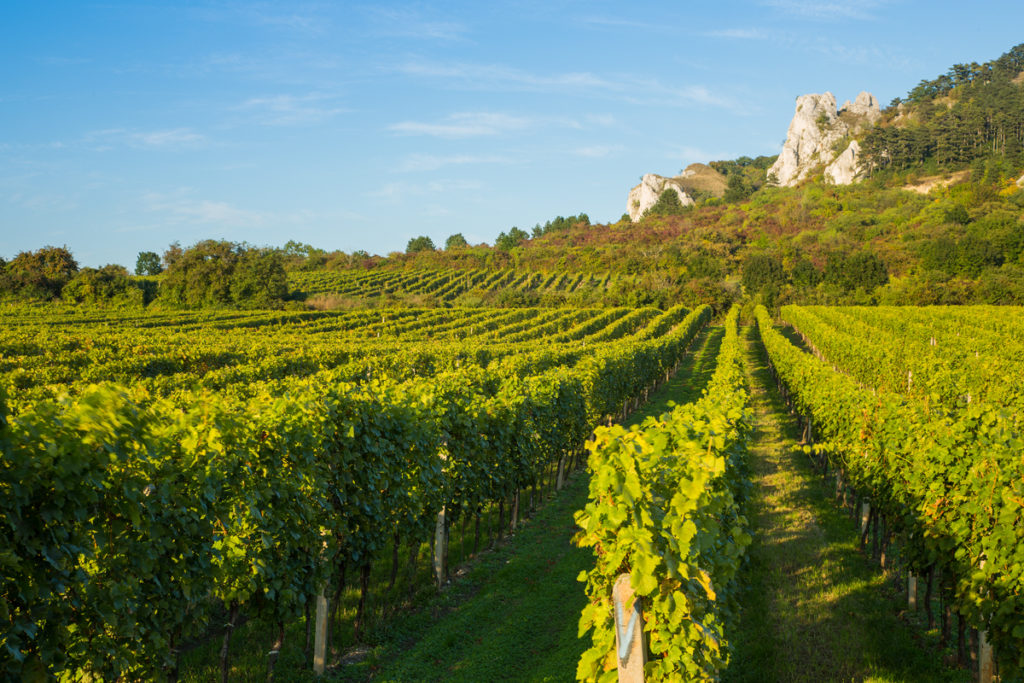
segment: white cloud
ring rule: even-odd
[[[845,0],[841,2],[822,2],[814,0],[764,0],[762,4],[788,14],[810,19],[829,21],[850,20],[872,20],[877,18],[873,11],[883,6],[882,0]]]
[[[257,123],[264,125],[284,126],[313,124],[318,123],[350,110],[335,104],[336,96],[319,93],[311,93],[304,95],[295,95],[285,94],[250,98],[235,108],[238,110],[251,112]]]
[[[638,29],[647,32],[656,32],[677,31],[676,27],[663,24],[652,23],[614,17],[596,16],[583,17],[580,21],[584,24],[605,28],[620,29],[624,28],[629,29]]]
[[[771,36],[762,29],[745,29],[735,28],[733,29],[726,29],[707,32],[706,36],[713,37],[748,40],[769,40]]]
[[[585,120],[588,124],[592,124],[598,126],[610,127],[617,123],[615,116],[608,114],[589,114],[585,116]]]
[[[207,137],[187,127],[147,131],[119,128],[91,131],[84,136],[82,142],[98,151],[102,151],[122,146],[144,149],[160,149],[193,148],[204,146],[209,142]]]
[[[447,166],[458,165],[499,164],[507,164],[514,163],[511,158],[499,156],[453,155],[444,156],[417,154],[413,154],[406,158],[397,169],[401,172],[433,171]]]
[[[578,148],[572,151],[574,155],[589,158],[602,158],[607,157],[623,149],[622,145],[594,145]]]
[[[177,128],[175,129],[133,133],[129,136],[144,146],[152,147],[191,146],[206,142],[206,137],[187,128]]]
[[[387,129],[398,133],[439,137],[448,139],[497,135],[509,131],[526,129],[532,123],[530,119],[498,113],[477,112],[454,113],[440,122],[431,123],[412,121],[405,121],[390,125]]]
[[[395,182],[386,184],[376,191],[372,192],[371,196],[387,199],[395,199],[405,196],[421,196],[454,193],[464,193],[482,189],[483,185],[480,181],[455,179],[444,179],[423,183]]]
[[[420,12],[408,8],[402,9],[371,8],[371,17],[377,25],[376,33],[383,36],[451,41],[462,39],[468,32],[468,28],[463,24],[447,20],[437,20],[424,18]]]
[[[194,17],[207,21],[234,25],[242,23],[254,26],[263,26],[306,34],[322,34],[330,28],[330,22],[317,6],[307,3],[302,4],[290,3],[291,8],[277,12],[274,3],[249,3],[222,3],[211,6],[185,9]]]
[[[227,227],[250,227],[261,226],[267,222],[268,216],[260,212],[243,209],[222,201],[193,198],[189,189],[181,189],[169,194],[152,192],[145,194],[142,198],[143,207],[146,211],[163,215],[170,223],[197,223]]]
[[[395,71],[411,77],[436,79],[448,82],[449,87],[488,91],[509,92],[522,91],[555,93],[559,95],[580,94],[651,106],[688,106],[700,104],[738,110],[743,107],[701,85],[672,86],[655,79],[621,73],[613,78],[600,76],[587,72],[572,72],[556,74],[538,74],[499,65],[453,63],[432,63],[417,61],[396,66]]]
[[[464,87],[498,90],[510,89],[547,91],[552,89],[579,88],[607,88],[613,84],[587,72],[573,72],[550,75],[535,74],[517,69],[498,65],[455,63],[430,63],[415,60],[398,66],[393,70],[406,75],[417,77],[439,78],[460,82]]]
[[[685,145],[680,146],[672,146],[667,151],[666,157],[675,159],[681,164],[679,168],[681,171],[687,166],[693,163],[707,163],[710,161],[721,160],[734,158],[738,155],[727,152],[711,150]]]

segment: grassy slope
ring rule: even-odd
[[[756,487],[752,507],[756,532],[748,566],[739,581],[748,585],[742,601],[743,617],[733,641],[737,649],[724,681],[969,681],[967,673],[944,670],[936,653],[921,646],[919,635],[898,617],[899,602],[889,594],[881,573],[859,552],[855,523],[841,512],[805,457],[795,446],[800,436],[795,421],[788,416],[767,370],[762,346],[752,330],[748,330],[748,356],[756,430],[751,460]]]
[[[577,638],[577,623],[586,599],[575,577],[593,562],[588,550],[576,549],[570,542],[576,530],[572,513],[586,504],[587,478],[580,472],[563,493],[538,513],[509,543],[481,559],[464,577],[424,610],[403,621],[394,638],[378,647],[371,662],[344,671],[344,680],[364,680],[369,674],[374,681],[479,681],[502,680],[531,681],[572,681],[577,661],[588,641]],[[697,339],[696,352],[675,377],[652,396],[649,403],[630,417],[631,424],[665,411],[669,401],[688,402],[697,398],[712,372],[723,329],[712,328]],[[437,614],[436,622],[428,612]]]

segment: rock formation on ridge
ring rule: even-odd
[[[684,207],[695,203],[693,199],[685,190],[679,178],[667,178],[654,174],[644,174],[640,184],[631,189],[628,198],[627,210],[632,222],[637,222],[646,210],[655,204],[662,193],[667,189],[674,189],[679,196],[680,202]]]
[[[881,116],[881,109],[876,98],[868,92],[861,92],[853,103],[848,101],[837,111],[835,96],[829,92],[822,94],[807,94],[797,98],[795,113],[789,127],[783,149],[775,163],[768,171],[780,186],[792,186],[807,177],[812,170],[820,165],[827,165],[826,178],[837,184],[847,184],[859,178],[861,172],[858,166],[859,145],[852,140],[839,155],[836,149],[847,138],[876,123]]]

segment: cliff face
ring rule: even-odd
[[[868,92],[861,92],[854,102],[845,102],[842,108],[837,109],[835,96],[829,92],[822,94],[807,94],[797,98],[795,113],[789,127],[783,149],[775,163],[769,170],[780,186],[792,186],[807,177],[815,167],[826,165],[825,177],[837,184],[847,184],[860,178],[861,173],[858,162],[860,149],[855,140],[849,143],[841,153],[837,154],[836,149],[846,138],[874,125],[881,116],[881,109],[876,98]]]
[[[683,206],[693,205],[695,203],[691,196],[686,192],[680,180],[673,178],[667,178],[654,174],[644,174],[640,184],[631,189],[628,198],[627,210],[631,220],[636,223],[646,210],[655,204],[662,193],[667,189],[672,189],[676,191]]]

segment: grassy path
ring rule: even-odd
[[[478,560],[465,576],[439,596],[433,604],[396,624],[386,640],[375,646],[373,656],[360,665],[341,672],[345,680],[402,681],[573,681],[576,663],[588,641],[577,638],[577,624],[586,599],[576,576],[592,564],[591,550],[575,548],[570,541],[576,531],[572,514],[586,503],[588,482],[585,473],[576,473],[568,487],[534,516],[509,542]],[[694,350],[673,379],[653,394],[647,405],[629,417],[630,424],[665,411],[670,401],[685,403],[698,397],[711,374],[722,336],[722,328],[709,328],[696,339]]]
[[[762,345],[751,327],[747,329],[747,352],[756,436],[750,458],[755,487],[751,506],[756,538],[750,549],[750,563],[739,578],[745,587],[739,631],[734,635],[735,653],[724,681],[969,681],[965,672],[948,671],[941,666],[938,655],[920,645],[919,636],[898,617],[899,602],[889,594],[881,574],[859,551],[855,523],[841,512],[807,458],[795,445],[800,436],[795,421],[789,416],[769,374]]]

